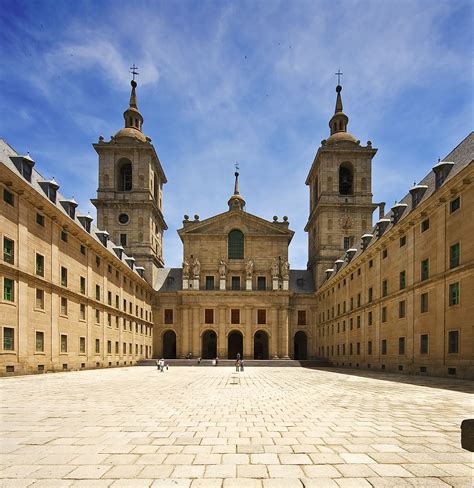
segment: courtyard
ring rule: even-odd
[[[265,488],[450,486],[472,487],[472,454],[461,449],[459,426],[464,418],[473,417],[472,383],[466,381],[357,372],[337,369],[271,368],[267,367],[249,368],[238,374],[230,367],[174,367],[162,373],[151,367],[134,367],[5,378],[1,380],[1,446],[0,487],[108,487]]]

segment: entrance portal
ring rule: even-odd
[[[306,333],[302,331],[298,331],[294,337],[294,359],[301,360],[307,360],[307,337]]]
[[[173,330],[168,330],[163,334],[162,339],[162,357],[169,359],[176,359],[176,334]]]
[[[255,333],[254,338],[254,359],[265,360],[269,359],[269,351],[268,344],[269,342],[268,335],[264,330],[260,330]]]
[[[239,352],[243,359],[243,336],[241,332],[237,331],[232,331],[228,336],[228,359],[236,359]]]
[[[212,330],[207,330],[202,336],[202,353],[201,357],[204,359],[214,359],[217,355],[217,337],[216,332]]]

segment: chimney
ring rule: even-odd
[[[379,208],[379,219],[383,219],[385,214],[384,212],[385,208],[385,202],[381,202],[378,204]]]

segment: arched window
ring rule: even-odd
[[[230,231],[228,235],[228,259],[244,259],[244,236],[242,232],[237,229],[233,229],[235,230]]]
[[[341,163],[339,170],[339,193],[342,195],[353,195],[353,169],[351,163]]]
[[[118,181],[117,187],[118,191],[132,191],[132,163],[127,159],[121,159],[118,164]]]

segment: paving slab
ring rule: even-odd
[[[301,368],[248,368],[238,375],[239,383],[230,385],[233,368],[224,367],[212,368],[175,367],[161,375],[152,367],[131,367],[0,379],[2,399],[0,406],[0,487],[25,487],[202,488],[283,488],[447,486],[462,487],[472,486],[473,457],[460,446],[460,424],[472,407],[473,383],[467,381],[357,372],[326,368],[316,370]]]

